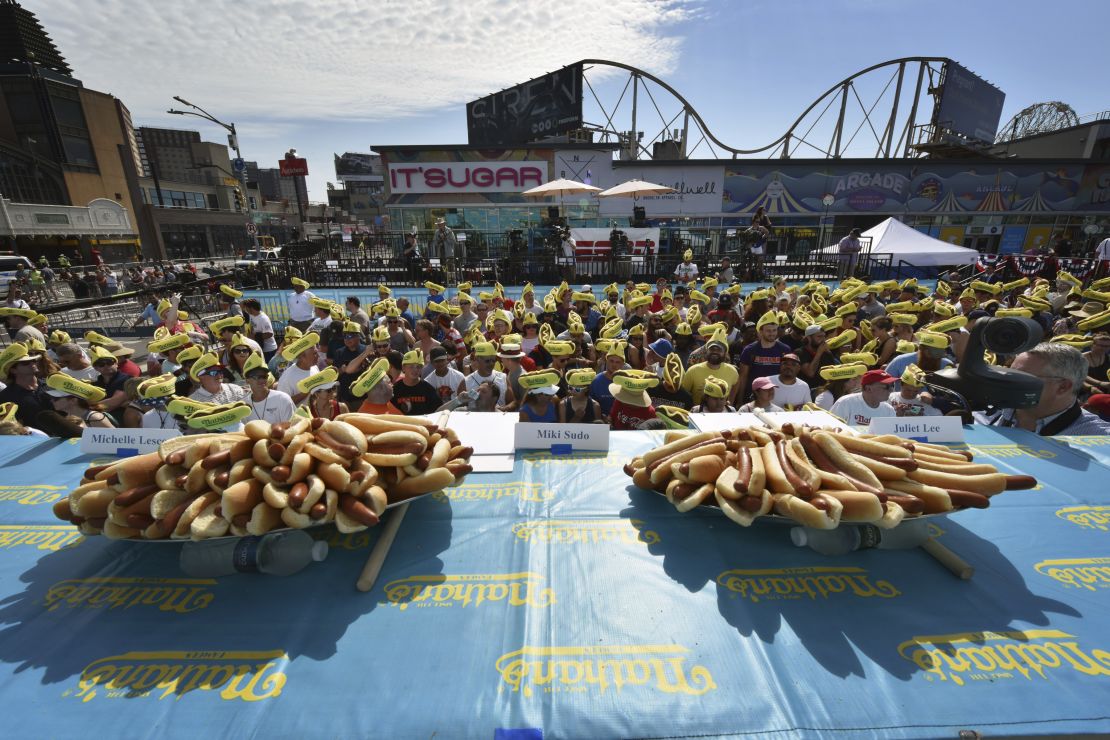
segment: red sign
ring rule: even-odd
[[[303,158],[287,158],[279,160],[280,174],[283,177],[308,176],[308,171],[307,160]]]

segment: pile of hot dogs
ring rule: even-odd
[[[461,445],[455,432],[414,417],[344,414],[331,421],[300,418],[282,425],[252,420],[242,432],[181,437],[164,442],[159,451],[89,468],[78,487],[54,505],[55,516],[76,525],[85,535],[103,534],[115,539],[205,539],[224,536],[260,535],[284,527],[301,528],[333,521],[344,534],[374,526],[388,505],[459,484],[472,469],[468,461],[474,449]]]
[[[717,505],[732,520],[747,527],[758,517],[775,513],[812,528],[833,529],[842,522],[871,523],[884,528],[895,528],[904,518],[968,508],[987,508],[991,497],[1005,490],[1027,489],[1037,485],[1031,476],[1005,475],[989,464],[975,463],[970,452],[927,443],[907,441],[892,435],[859,435],[785,424],[778,430],[751,427],[725,431],[668,433],[664,445],[634,459],[623,468],[638,487],[662,493],[679,511],[686,512],[700,505]]]

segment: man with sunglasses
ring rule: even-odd
[[[111,414],[116,422],[117,426],[123,426],[123,411],[128,403],[128,397],[124,386],[131,377],[120,372],[117,358],[103,347],[99,345],[91,345],[89,350],[94,368],[100,376],[93,384],[105,390],[105,398],[100,402],[103,409]]]
[[[22,356],[14,358],[0,367],[0,376],[8,384],[0,393],[0,403],[17,403],[16,419],[25,426],[34,426],[39,412],[52,410],[53,406],[47,393],[45,383],[39,383],[38,366],[41,355],[28,355],[25,349],[15,351],[22,352]],[[23,345],[11,345],[3,354],[8,355],[13,349]]]
[[[245,400],[252,408],[252,413],[246,420],[264,420],[272,424],[286,422],[292,419],[296,406],[290,396],[285,392],[270,388],[270,373],[266,366],[256,354],[246,365],[246,377],[249,395]]]
[[[362,402],[350,392],[350,384],[366,369],[368,357],[375,351],[373,346],[366,345],[362,340],[362,326],[351,319],[342,324],[342,346],[330,355],[331,364],[339,371],[337,399],[351,407],[356,407]],[[384,349],[388,349],[388,344],[384,344]]]
[[[492,343],[486,342],[480,342],[474,345],[472,352],[472,365],[474,369],[457,388],[458,397],[469,397],[469,409],[473,411],[478,410],[476,395],[481,385],[488,382],[496,386],[499,399],[504,399],[506,404],[511,403],[512,399],[507,397],[507,383],[505,373],[495,370],[496,356],[496,349]]]
[[[219,405],[244,400],[247,396],[247,391],[236,385],[225,383],[226,373],[226,367],[220,364],[214,355],[208,354],[197,361],[190,373],[191,377],[199,384],[200,388],[193,392],[189,397],[194,400]]]

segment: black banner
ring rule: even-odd
[[[993,142],[996,134],[1006,95],[1002,91],[955,62],[949,62],[945,65],[941,98],[935,111],[933,123],[972,140]]]
[[[516,146],[563,134],[582,126],[582,64],[575,64],[485,97],[467,104],[468,142],[475,146]]]

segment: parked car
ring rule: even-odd
[[[0,295],[7,296],[9,285],[15,277],[16,272],[21,266],[29,273],[33,268],[32,262],[25,256],[8,253],[0,254]]]

